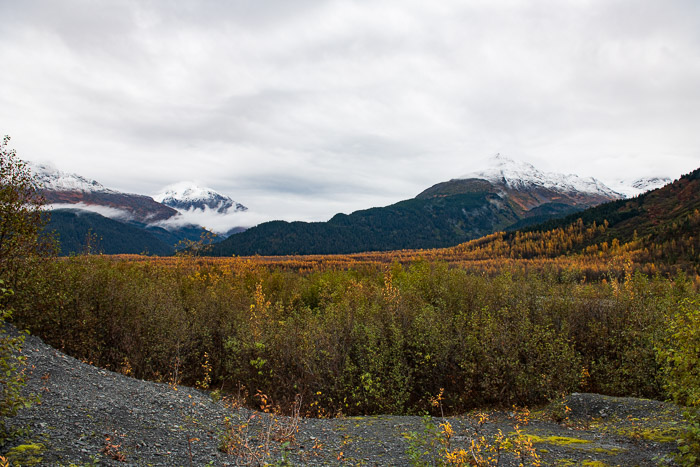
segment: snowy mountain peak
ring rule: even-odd
[[[499,153],[488,159],[485,169],[477,171],[458,177],[458,179],[466,179],[473,178],[484,179],[496,184],[502,184],[512,189],[519,190],[524,190],[538,187],[551,189],[566,193],[574,193],[578,192],[595,194],[599,194],[612,199],[620,198],[621,194],[614,191],[597,179],[590,177],[585,178],[572,174],[566,174],[543,172],[537,169],[530,163],[514,160]]]
[[[644,191],[647,191],[665,186],[667,184],[672,182],[672,179],[668,177],[646,177],[635,180],[632,184],[633,187]]]
[[[110,193],[114,191],[107,188],[95,180],[91,180],[77,174],[69,173],[61,171],[50,165],[30,162],[28,164],[37,181],[42,189],[54,191],[76,191],[91,192]]]
[[[614,184],[613,185],[616,191],[623,194],[625,197],[630,198],[651,190],[657,189],[670,183],[674,180],[668,177],[644,177],[639,179],[629,180],[621,180]]]
[[[209,188],[201,187],[192,182],[180,182],[175,184],[165,187],[162,192],[154,197],[155,200],[173,208],[184,211],[193,210],[211,210],[223,214],[231,212],[246,211],[248,208],[234,201],[229,197],[221,194]]]

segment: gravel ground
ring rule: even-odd
[[[299,420],[292,437],[285,438],[285,430],[295,429],[294,420],[287,417],[274,417],[214,401],[208,393],[185,387],[173,388],[166,384],[141,381],[85,364],[46,345],[38,337],[29,336],[22,351],[27,357],[29,375],[27,389],[41,396],[41,402],[21,412],[9,423],[30,428],[32,434],[15,442],[44,444],[41,465],[185,465],[254,465],[286,461],[294,465],[410,465],[408,433],[416,433],[414,444],[427,443],[431,438],[425,434],[425,421],[422,417],[381,416]],[[671,456],[682,421],[680,411],[670,404],[629,398],[614,398],[590,394],[573,394],[557,406],[562,416],[559,424],[551,419],[552,408],[530,414],[528,423],[520,426],[532,439],[544,465],[658,465],[664,462],[671,463]],[[493,436],[499,428],[506,435],[513,432],[517,413],[490,412],[488,422],[479,428],[474,414],[448,418],[455,430],[451,447],[467,447],[477,428],[480,435]],[[229,425],[236,440],[230,443],[236,452],[227,455],[218,449]],[[500,465],[512,464],[514,459],[505,457]],[[436,426],[441,419],[430,419]]]

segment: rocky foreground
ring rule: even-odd
[[[531,466],[535,453],[543,465],[672,465],[676,441],[684,423],[680,409],[671,404],[641,399],[608,397],[592,394],[573,394],[539,411],[490,411],[480,416],[475,413],[445,419],[401,416],[380,416],[314,419],[273,416],[251,411],[192,388],[142,381],[88,365],[51,348],[35,337],[28,337],[23,350],[28,362],[28,390],[41,396],[40,402],[22,412],[10,422],[15,427],[29,427],[28,433],[14,441],[12,453],[23,466],[33,461],[43,465],[240,465],[410,465],[420,462],[436,463],[446,459],[444,449],[463,456],[499,459],[500,465],[514,465],[519,459]],[[444,421],[448,421],[453,433],[447,437]],[[498,442],[498,429],[507,441]]]

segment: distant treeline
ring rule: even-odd
[[[531,213],[532,219],[523,219],[509,204],[504,202],[494,193],[475,193],[455,194],[443,197],[415,198],[384,207],[357,211],[351,214],[338,214],[327,222],[267,222],[230,237],[211,248],[210,254],[218,256],[242,255],[343,254],[367,251],[385,251],[401,249],[449,247],[515,225],[520,226],[579,210],[566,204],[551,203],[537,208]]]

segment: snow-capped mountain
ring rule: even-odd
[[[223,214],[246,211],[248,207],[236,202],[229,197],[221,194],[209,188],[203,188],[191,182],[181,182],[167,187],[153,198],[161,203],[181,211],[198,210],[206,211],[211,210]]]
[[[513,190],[525,190],[537,188],[544,188],[563,193],[582,193],[598,195],[610,199],[622,198],[622,194],[613,190],[597,179],[590,177],[584,178],[574,174],[564,174],[540,171],[530,164],[522,161],[516,161],[500,154],[496,154],[488,160],[487,168],[458,177],[458,179],[481,179],[504,186]]]
[[[77,174],[64,172],[46,164],[29,163],[30,169],[38,183],[49,210],[65,209],[87,211],[118,221],[154,231],[176,237],[181,234],[191,236],[205,228],[224,236],[241,230],[253,222],[245,206],[234,201],[229,197],[207,188],[202,188],[192,183],[179,183],[168,187],[155,199],[149,196],[125,193],[106,187],[100,183]]]
[[[180,186],[180,190],[171,190],[169,199],[175,207],[168,206],[148,196],[120,192],[106,187],[100,183],[77,174],[64,172],[49,165],[29,162],[29,167],[46,202],[45,208],[53,211],[48,229],[58,232],[62,254],[80,251],[87,235],[96,235],[101,239],[104,252],[112,254],[149,252],[160,254],[172,253],[181,240],[198,240],[205,231],[204,226],[220,234],[228,234],[244,230],[241,226],[248,222],[240,217],[240,211],[247,211],[246,207],[211,190]]]
[[[73,191],[96,192],[107,192],[118,193],[114,190],[110,190],[95,180],[91,180],[77,174],[69,173],[59,170],[51,165],[29,162],[28,165],[39,185],[41,189],[49,191]]]
[[[659,188],[672,182],[673,180],[668,177],[646,177],[633,180],[621,180],[615,184],[613,184],[614,189],[628,198],[634,197],[645,192]]]
[[[100,183],[77,174],[65,172],[48,165],[30,162],[29,167],[38,183],[41,193],[45,199],[49,209],[72,208],[94,212],[113,219],[133,221],[149,224],[155,222],[167,220],[179,214],[176,210],[155,201],[150,197],[142,195],[125,193],[107,188]]]

